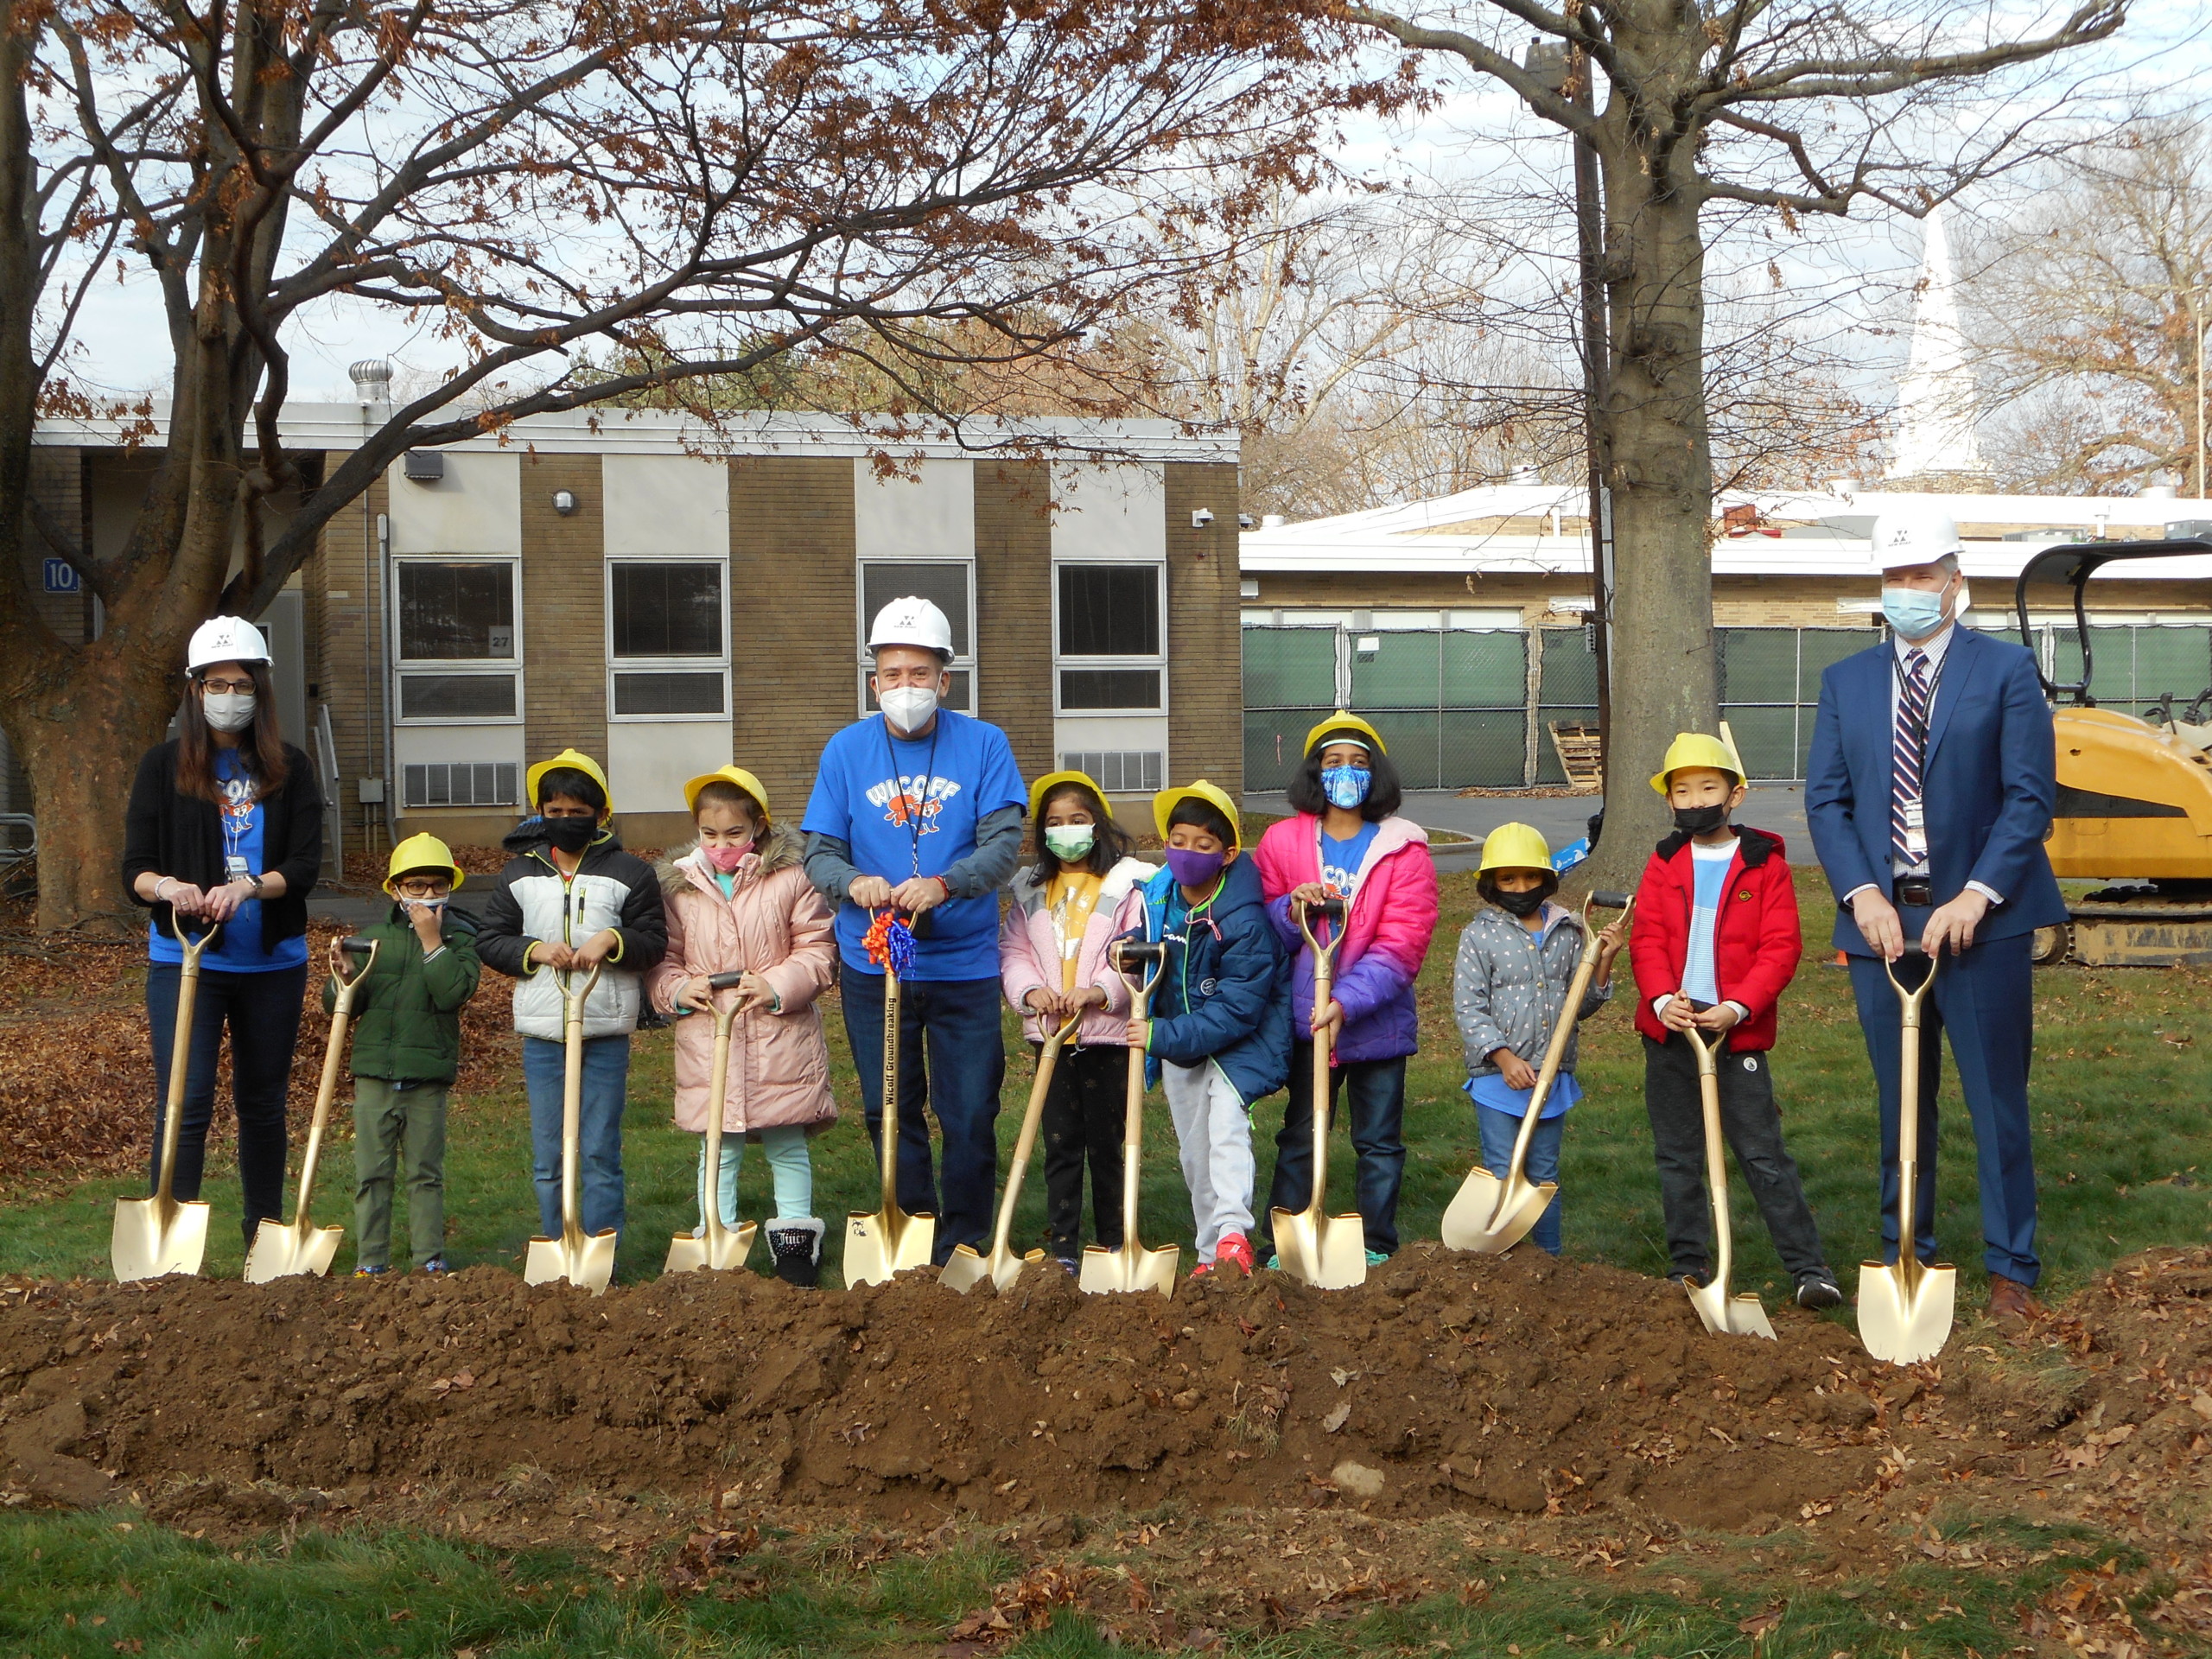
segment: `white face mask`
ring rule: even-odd
[[[938,709],[938,694],[934,688],[912,685],[894,688],[880,694],[879,700],[888,721],[900,732],[914,732],[926,725]]]
[[[252,724],[257,701],[254,693],[211,693],[204,694],[202,700],[203,713],[207,723],[213,729],[227,734],[235,734]]]

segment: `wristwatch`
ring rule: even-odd
[[[251,888],[253,896],[257,901],[264,897],[264,884],[261,876],[257,874],[249,874],[245,878]]]

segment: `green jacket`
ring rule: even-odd
[[[446,949],[429,961],[413,928],[396,904],[385,921],[362,929],[360,934],[379,944],[374,966],[355,995],[353,1011],[352,1075],[398,1081],[450,1083],[456,1075],[460,1048],[460,1010],[476,989],[480,967],[474,944],[477,925],[474,916],[448,906],[442,922]],[[334,1011],[337,987],[334,978],[325,981],[325,1012]]]

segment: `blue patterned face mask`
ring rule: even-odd
[[[1368,798],[1372,785],[1372,772],[1368,767],[1345,766],[1323,768],[1320,776],[1325,794],[1331,804],[1340,809],[1351,810],[1358,807]]]

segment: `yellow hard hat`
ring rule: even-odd
[[[1220,811],[1235,833],[1240,828],[1239,809],[1224,791],[1205,779],[1198,779],[1187,785],[1164,790],[1154,797],[1154,810],[1158,830],[1164,842],[1168,833],[1170,817],[1176,806],[1186,799],[1199,799],[1210,804]]]
[[[597,783],[607,800],[607,812],[611,815],[613,810],[613,800],[604,771],[594,760],[573,748],[567,748],[549,760],[529,767],[526,777],[528,803],[534,809],[540,808],[539,785],[543,775],[553,770],[567,768],[582,772]]]
[[[1053,791],[1065,785],[1079,785],[1088,789],[1097,797],[1102,805],[1105,804],[1104,792],[1095,780],[1081,770],[1062,770],[1042,775],[1031,785],[1029,798],[1029,814],[1033,820],[1040,817],[1044,802]]]
[[[1376,753],[1387,753],[1387,747],[1381,735],[1370,722],[1344,710],[1340,709],[1311,729],[1306,735],[1302,753],[1311,754],[1325,735],[1337,732],[1352,732],[1359,734],[1372,745]]]
[[[428,834],[416,834],[397,844],[391,855],[384,889],[389,895],[395,893],[397,879],[405,872],[442,868],[449,873],[451,887],[457,890],[464,882],[464,874],[454,861],[449,847],[442,840]]]
[[[1687,731],[1677,734],[1669,748],[1660,770],[1650,778],[1651,787],[1663,797],[1668,793],[1671,772],[1685,767],[1706,767],[1728,773],[1740,785],[1746,777],[1742,763],[1733,747],[1719,736]]]
[[[1483,844],[1478,874],[1504,868],[1551,869],[1551,853],[1544,836],[1533,826],[1514,821],[1499,826],[1489,833]]]
[[[718,782],[732,785],[741,791],[758,804],[765,828],[771,818],[767,792],[754,773],[734,765],[727,765],[710,772],[692,778],[683,787],[688,811],[696,815],[698,796],[706,785]]]

